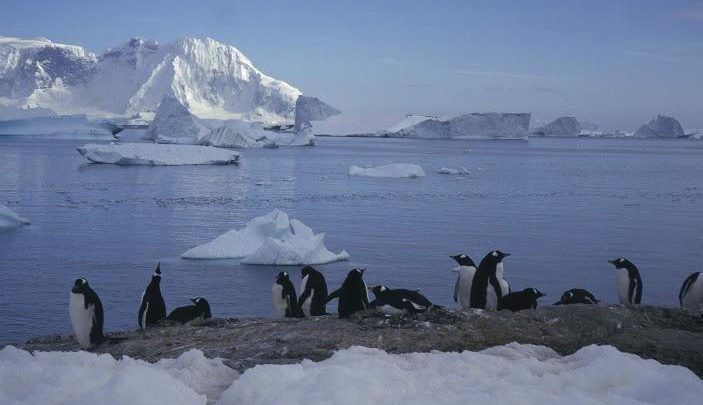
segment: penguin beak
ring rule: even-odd
[[[617,263],[618,259],[610,259],[612,260],[608,260],[608,262],[614,265]]]
[[[507,257],[511,255],[510,253],[503,253],[503,257]]]

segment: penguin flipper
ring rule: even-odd
[[[305,291],[301,293],[300,297],[298,299],[298,307],[301,307],[302,309],[302,306],[306,299],[310,296],[311,290],[311,289],[306,287]]]
[[[325,303],[326,304],[330,302],[332,300],[339,297],[341,293],[341,288],[334,291],[328,295],[326,300]]]
[[[460,283],[460,279],[458,276],[455,285],[453,298],[454,300],[454,302],[458,302],[458,292]]]

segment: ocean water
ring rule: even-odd
[[[606,303],[616,302],[615,271],[606,260],[624,255],[640,267],[644,286],[643,303],[675,307],[680,286],[687,275],[703,269],[703,142],[681,140],[545,139],[522,141],[448,141],[318,138],[318,146],[244,151],[240,166],[128,167],[88,164],[74,149],[86,142],[0,136],[0,201],[33,222],[30,226],[0,233],[0,342],[18,342],[34,336],[71,331],[68,310],[69,291],[75,278],[86,277],[104,302],[106,330],[136,328],[139,299],[157,262],[163,265],[162,289],[168,309],[187,304],[190,297],[203,296],[210,301],[214,316],[240,317],[273,316],[270,287],[280,267],[241,265],[235,260],[197,261],[179,259],[181,253],[276,207],[326,235],[327,245],[332,251],[347,250],[353,260],[317,267],[326,275],[330,289],[337,288],[351,267],[365,266],[367,284],[383,283],[391,287],[418,288],[437,304],[453,306],[454,263],[449,254],[468,253],[477,263],[489,250],[497,248],[512,254],[505,262],[505,275],[514,290],[534,286],[548,294],[540,304],[552,304],[566,288],[585,287]],[[375,165],[395,162],[422,164],[428,176],[415,179],[388,179],[348,177],[349,165]],[[440,167],[466,167],[472,174],[464,176],[437,174]],[[297,288],[300,280],[298,267],[287,267]]]

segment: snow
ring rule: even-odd
[[[4,205],[0,203],[0,230],[5,229],[14,228],[31,223],[28,220],[21,217]]]
[[[230,385],[237,375],[235,371],[224,365],[221,359],[207,359],[200,350],[190,350],[176,359],[164,359],[154,364],[125,357],[117,361],[108,354],[97,354],[85,352],[37,352],[33,354],[8,345],[0,351],[0,403],[9,405],[34,404],[175,404],[206,404],[207,399],[216,400],[223,390]]]
[[[185,259],[241,259],[241,263],[252,264],[285,265],[307,265],[322,264],[349,259],[349,254],[344,250],[337,254],[328,250],[324,243],[325,233],[314,234],[313,230],[297,219],[290,219],[286,213],[277,209],[269,213],[251,220],[241,230],[233,229],[204,244],[191,249],[181,255]]]
[[[373,167],[362,167],[354,165],[349,168],[349,176],[376,177],[407,178],[425,177],[425,173],[421,166],[413,164],[401,163],[394,163]]]
[[[142,143],[126,143],[122,144],[88,144],[76,149],[79,153],[92,162],[123,165],[152,165],[156,166],[185,165],[213,165],[236,164],[241,156],[238,152],[225,149],[206,146],[186,145],[169,145]]]
[[[441,139],[523,139],[527,138],[531,114],[527,113],[470,113],[451,118],[443,119],[421,116],[409,116],[400,123],[377,135],[381,136],[394,137]]]
[[[616,404],[621,405],[664,404],[697,405],[703,393],[703,381],[685,367],[666,365],[621,352],[610,346],[588,346],[568,356],[561,356],[547,347],[512,343],[478,352],[443,352],[392,354],[376,349],[356,347],[338,351],[329,359],[319,362],[307,360],[297,364],[256,366],[240,375],[225,366],[221,359],[207,359],[200,350],[193,349],[174,359],[163,359],[154,364],[126,357],[116,360],[109,355],[84,352],[27,352],[8,345],[0,351],[0,403],[11,405],[41,404],[203,404],[207,403],[258,405],[284,402],[289,405],[382,403],[387,405],[501,403],[530,404]]]

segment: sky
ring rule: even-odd
[[[110,1],[30,1],[0,0],[3,15],[0,35],[23,37],[43,36],[57,42],[79,45],[98,53],[137,37],[166,42],[183,37],[209,37],[234,46],[246,54],[259,69],[331,104],[345,113],[322,125],[328,132],[370,132],[391,126],[409,113],[449,116],[472,112],[533,112],[533,124],[545,122],[564,115],[574,116],[608,129],[634,129],[660,113],[675,116],[687,130],[703,128],[703,0],[653,0],[415,1],[264,1]]]

